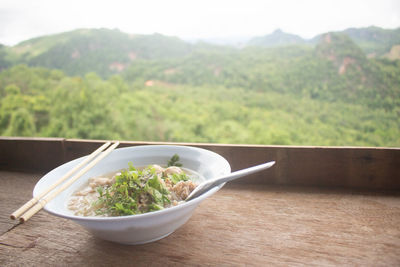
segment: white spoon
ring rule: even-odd
[[[269,168],[275,164],[275,161],[271,161],[266,163],[247,168],[227,174],[227,175],[222,176],[202,182],[193,190],[185,200],[186,201],[188,201],[204,193],[214,187],[223,183],[231,181],[244,176],[247,175]]]

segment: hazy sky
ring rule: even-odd
[[[102,1],[80,0],[0,0],[0,43],[9,45],[13,45],[23,40],[42,35],[72,30],[78,28],[116,28],[128,33],[151,34],[155,32],[167,35],[177,36],[183,39],[239,37],[245,37],[265,35],[278,28],[286,32],[297,34],[305,38],[310,38],[320,33],[345,29],[351,27],[365,27],[373,25],[388,28],[395,28],[400,27],[400,0],[276,0],[272,1],[250,0],[150,0],[141,1],[125,0]]]

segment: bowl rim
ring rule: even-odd
[[[140,219],[149,218],[153,217],[160,216],[165,213],[170,213],[176,211],[176,212],[187,207],[198,204],[206,198],[210,196],[215,193],[225,185],[225,183],[214,187],[205,193],[187,202],[186,201],[178,205],[160,210],[143,213],[139,214],[120,216],[107,217],[85,216],[70,215],[61,212],[57,212],[49,209],[47,203],[43,209],[47,212],[56,216],[73,220],[78,221],[96,222],[103,221],[121,221],[130,220],[134,218]],[[164,149],[182,147],[195,150],[204,152],[210,154],[217,157],[221,160],[226,163],[228,168],[227,172],[231,172],[231,167],[228,161],[222,156],[215,152],[205,149],[191,146],[181,145],[138,145],[136,146],[132,146],[120,148],[115,149],[114,151],[119,151],[132,149],[137,148],[139,149],[144,148],[162,148]],[[87,155],[72,160],[64,163],[51,170],[41,177],[35,185],[33,192],[33,196],[37,195],[39,189],[38,185],[41,180],[46,178],[47,175],[57,169],[62,167],[67,164],[72,164],[72,162],[77,162],[87,157]]]

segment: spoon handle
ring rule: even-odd
[[[227,182],[237,179],[243,176],[252,174],[259,171],[269,168],[275,164],[275,161],[271,161],[266,163],[254,166],[236,171],[231,173],[224,176],[213,179],[210,180],[211,184],[215,185],[214,186]]]
[[[202,183],[196,187],[186,199],[186,201],[187,201],[196,197],[207,191],[212,188],[223,183],[228,182],[253,173],[269,168],[275,164],[275,161],[271,161],[266,163],[254,166],[237,171],[228,174],[223,176],[208,180],[208,181]]]

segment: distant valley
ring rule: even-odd
[[[251,38],[240,46],[215,44],[204,42],[187,42],[177,38],[159,34],[137,35],[109,29],[83,29],[31,39],[11,47],[0,45],[0,135],[69,137],[76,138],[229,143],[305,145],[400,146],[400,28],[392,30],[369,27],[321,34],[309,40],[277,30],[268,35]]]

